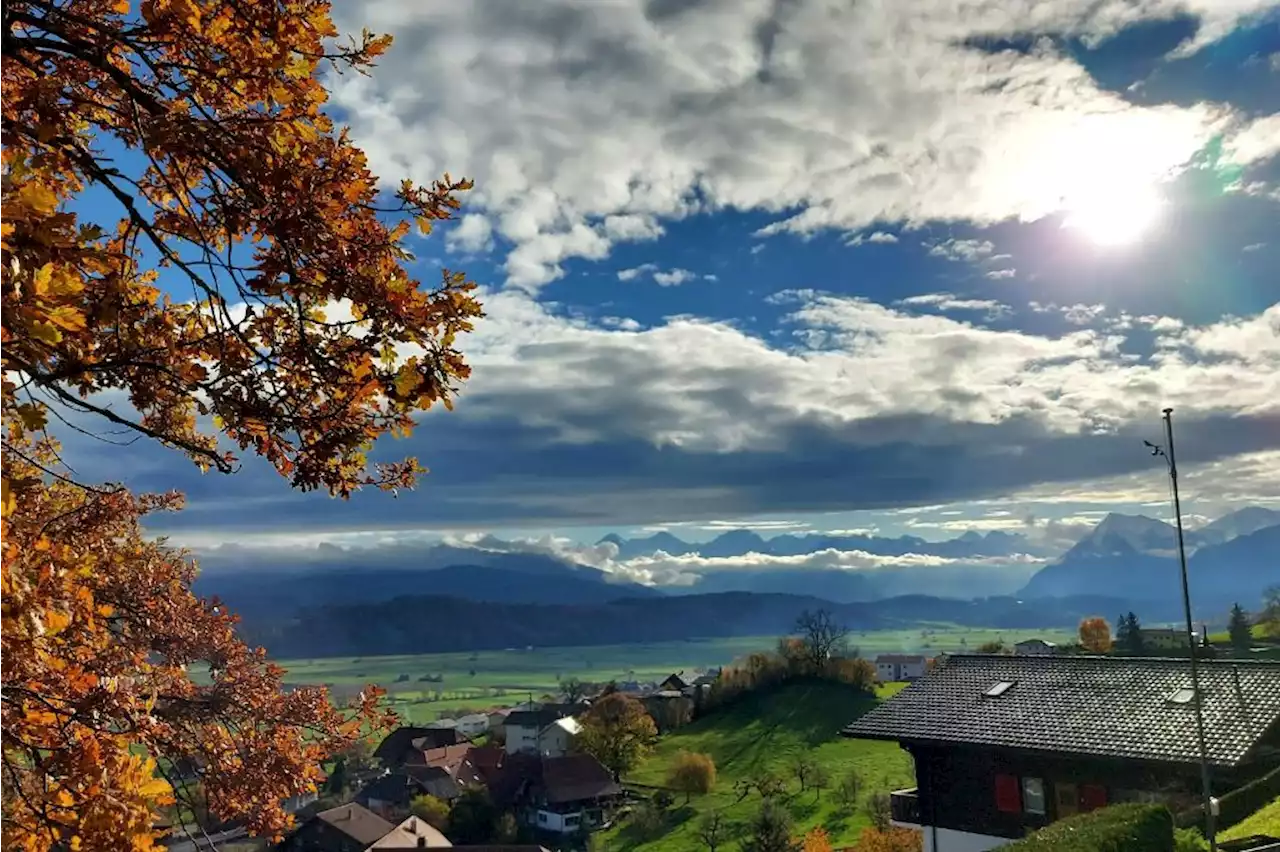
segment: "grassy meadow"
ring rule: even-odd
[[[772,649],[777,637],[756,636],[624,645],[517,649],[437,654],[282,660],[278,663],[287,670],[286,683],[328,685],[338,699],[371,683],[387,688],[391,705],[404,720],[421,723],[460,712],[510,704],[555,692],[558,680],[574,677],[591,682],[618,680],[654,681],[674,672],[721,666],[754,651]],[[899,630],[852,632],[848,640],[865,656],[891,652],[959,652],[998,638],[1010,643],[1032,635],[1059,642],[1073,638],[1071,631],[1053,630],[1004,631],[941,625]]]
[[[1280,798],[1277,798],[1243,821],[1220,833],[1218,837],[1218,841],[1226,841],[1258,835],[1280,837]]]
[[[908,787],[914,782],[910,757],[893,742],[841,739],[839,730],[884,698],[902,688],[904,684],[886,684],[874,699],[844,684],[819,682],[790,685],[764,694],[750,694],[741,701],[662,738],[654,752],[625,781],[662,786],[672,761],[681,750],[710,754],[718,767],[716,786],[707,796],[694,796],[687,806],[678,794],[659,837],[646,837],[626,821],[602,835],[601,848],[615,852],[662,852],[695,849],[702,845],[694,833],[701,814],[718,809],[735,827],[747,823],[760,807],[760,795],[753,793],[740,802],[733,785],[765,769],[789,780],[789,790],[783,802],[793,817],[797,834],[820,824],[826,828],[836,848],[853,842],[869,821],[861,806],[870,793]],[[831,785],[820,793],[811,789],[801,793],[788,767],[801,754],[826,769]],[[863,784],[858,806],[851,809],[838,805],[831,789],[850,771],[856,771]]]

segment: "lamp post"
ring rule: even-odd
[[[1199,682],[1195,632],[1193,622],[1177,473],[1172,420],[1173,408],[1164,408],[1163,413],[1166,444],[1162,447],[1144,441],[1152,451],[1152,455],[1165,457],[1170,479],[1176,524],[1182,592],[1189,657],[1191,684],[1199,750],[1202,791],[1202,802],[1206,820],[1207,838],[1212,852],[1217,852],[1215,824],[1216,819],[1212,809],[1211,783],[1207,755],[1202,693]]]

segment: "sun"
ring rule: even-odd
[[[1155,187],[1120,186],[1099,187],[1092,191],[1067,200],[1065,207],[1066,213],[1062,227],[1076,230],[1099,246],[1121,246],[1136,242],[1143,238],[1159,220],[1164,210],[1165,202]]]

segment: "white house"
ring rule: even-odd
[[[926,660],[923,655],[883,654],[876,657],[875,664],[880,681],[907,681],[914,680],[923,676],[926,668]]]
[[[520,753],[537,754],[547,757],[559,757],[568,753],[572,739],[581,729],[579,723],[571,717],[563,714],[563,709],[552,704],[536,710],[520,710],[509,713],[504,724],[505,740],[505,749],[508,754]]]
[[[467,737],[473,737],[485,733],[489,728],[489,716],[483,713],[476,713],[463,716],[456,720],[456,728],[459,733]]]
[[[1050,656],[1056,653],[1057,647],[1055,643],[1037,638],[1033,638],[1020,641],[1014,644],[1015,653],[1021,655],[1027,655]]]

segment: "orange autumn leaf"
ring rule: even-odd
[[[340,47],[327,0],[141,0],[14,0],[5,6],[1,284],[3,440],[2,515],[4,832],[6,849],[145,850],[155,848],[163,809],[189,792],[166,777],[179,762],[199,763],[208,811],[273,836],[289,827],[282,800],[313,789],[325,758],[390,721],[371,688],[351,708],[335,708],[322,689],[284,690],[281,672],[236,637],[234,616],[190,591],[195,569],[185,555],[144,537],[140,522],[149,512],[178,509],[177,494],[143,496],[76,480],[44,431],[54,420],[48,399],[118,433],[131,431],[182,451],[201,468],[232,473],[238,460],[219,446],[217,435],[264,458],[295,487],[347,496],[360,487],[408,488],[424,470],[414,458],[370,468],[368,450],[380,435],[409,433],[418,412],[451,399],[470,371],[454,343],[481,314],[473,283],[451,270],[427,288],[412,277],[404,241],[411,226],[451,218],[470,182],[450,178],[385,192],[360,151],[325,113],[324,65],[366,70],[391,42],[368,32]],[[104,390],[125,396],[129,407],[97,406]]]

